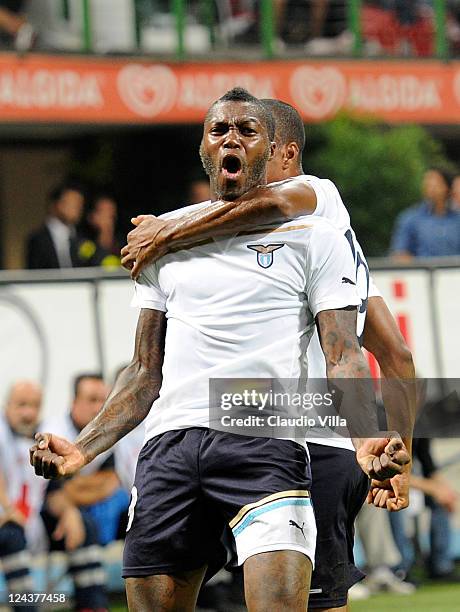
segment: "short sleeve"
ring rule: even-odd
[[[138,280],[135,283],[135,292],[131,304],[132,307],[144,308],[166,312],[166,296],[160,287],[158,279],[158,272],[156,264],[153,264],[145,269],[140,275]]]
[[[382,297],[381,293],[377,287],[372,276],[370,276],[369,281],[369,285],[368,298],[375,297]]]
[[[348,242],[344,236],[327,223],[316,226],[313,230],[308,246],[307,259],[307,278],[306,291],[309,308],[315,318],[320,311],[344,308],[348,306],[357,306],[362,303],[357,291],[355,265],[353,255]]]
[[[323,179],[310,175],[302,175],[297,179],[306,181],[315,191],[317,202],[316,208],[312,215],[326,219],[332,223],[336,229],[343,231],[350,226],[350,216],[343,202],[340,194],[335,184],[328,179]]]

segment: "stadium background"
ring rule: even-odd
[[[136,311],[129,308],[131,286],[126,274],[119,270],[95,269],[43,272],[23,272],[25,239],[46,217],[48,192],[69,175],[83,181],[89,192],[109,188],[118,201],[120,232],[128,232],[130,216],[142,212],[162,213],[186,203],[189,183],[203,177],[197,152],[204,114],[210,103],[232,86],[242,85],[259,97],[276,97],[296,105],[306,122],[307,136],[304,170],[335,180],[351,211],[357,235],[370,255],[376,281],[392,309],[413,352],[420,377],[458,379],[460,260],[422,261],[403,267],[386,258],[391,232],[397,213],[418,199],[423,171],[431,164],[442,162],[458,173],[460,162],[460,61],[455,60],[460,44],[455,26],[460,3],[434,0],[423,4],[423,19],[397,28],[373,2],[330,0],[321,38],[309,38],[308,27],[312,2],[287,2],[293,16],[278,24],[275,2],[203,1],[199,2],[35,0],[26,4],[26,14],[35,31],[29,48],[6,44],[0,58],[0,266],[0,363],[3,394],[14,380],[25,377],[41,381],[45,388],[44,411],[49,414],[68,409],[71,377],[82,370],[101,369],[109,380],[131,354]],[[451,610],[460,591],[452,586],[434,595],[423,587],[416,595],[404,598],[401,609]],[[460,463],[458,439],[435,440],[435,453],[452,484],[460,492]],[[456,554],[460,559],[460,516],[454,517]],[[372,609],[388,609],[393,600],[372,599]],[[442,609],[430,600],[445,597]],[[352,604],[352,610],[367,610],[363,603]]]

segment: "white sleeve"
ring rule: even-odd
[[[140,275],[138,279],[135,283],[135,290],[133,298],[130,305],[139,308],[144,308],[166,312],[166,296],[159,286],[157,265],[154,264],[147,267]]]
[[[328,179],[323,179],[310,175],[301,175],[296,179],[306,181],[315,191],[317,202],[316,208],[312,215],[322,217],[328,220],[339,230],[344,230],[348,228],[350,224],[350,218],[349,214],[337,188],[333,182]]]
[[[375,297],[382,297],[381,293],[377,287],[372,276],[370,276],[369,279],[369,285],[368,298]]]
[[[343,235],[328,224],[321,224],[314,228],[308,245],[307,258],[307,276],[306,293],[309,306],[314,318],[320,311],[344,308],[348,306],[357,306],[361,304],[361,300],[358,294],[356,284],[356,273],[354,259],[348,242]]]

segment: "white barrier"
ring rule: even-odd
[[[132,283],[123,272],[108,274],[100,271],[75,270],[67,272],[60,271],[9,273],[0,273],[0,395],[4,395],[12,382],[20,378],[32,378],[42,382],[45,389],[44,413],[48,416],[69,409],[72,379],[78,373],[101,370],[110,382],[119,367],[130,361],[134,344],[134,333],[138,314],[136,309],[130,307]],[[460,261],[457,267],[436,267],[388,268],[379,263],[373,270],[374,279],[397,319],[414,354],[419,376],[435,378],[460,378],[460,327],[459,308],[460,286]]]

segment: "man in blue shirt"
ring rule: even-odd
[[[452,182],[452,178],[445,170],[438,168],[431,168],[425,173],[423,181],[423,190],[424,200],[400,214],[397,219],[392,238],[391,252],[395,259],[402,262],[410,261],[414,257],[438,257],[454,255],[460,255],[460,211],[454,209],[449,196]]]

